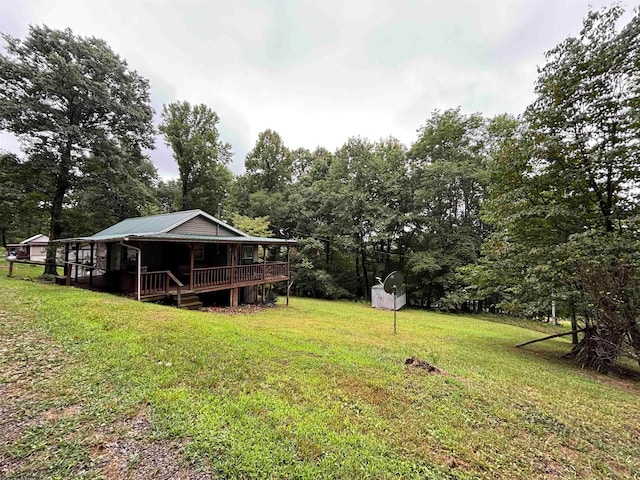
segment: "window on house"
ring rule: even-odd
[[[204,261],[205,256],[204,253],[204,244],[197,244],[193,246],[194,252],[194,257],[195,261]]]
[[[242,263],[246,265],[246,264],[250,264],[253,263],[254,257],[254,247],[252,246],[243,246],[242,249]]]

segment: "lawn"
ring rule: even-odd
[[[184,311],[78,289],[6,277],[7,264],[0,264],[0,477],[5,478],[470,478],[640,478],[640,386],[637,381],[588,373],[559,358],[570,347],[565,337],[516,349],[513,344],[542,336],[532,329],[474,318],[406,310],[398,313],[398,334],[393,334],[393,314],[356,303],[292,298],[289,307],[279,306],[246,316]],[[442,375],[403,365],[413,355],[442,369]],[[34,277],[34,267],[18,266],[16,277]]]

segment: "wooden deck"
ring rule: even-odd
[[[289,280],[289,264],[285,262],[270,262],[269,263],[235,266],[230,266],[199,268],[194,268],[188,282],[180,281],[169,271],[143,272],[140,279],[141,291],[140,299],[144,301],[155,300],[173,295],[178,296],[182,293],[203,293]],[[135,282],[135,273],[131,275]]]

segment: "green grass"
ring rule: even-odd
[[[542,335],[526,328],[473,318],[406,310],[398,313],[398,335],[393,334],[393,315],[362,304],[293,298],[290,307],[273,308],[251,316],[188,312],[72,288],[6,278],[6,266],[2,264],[0,316],[0,394],[11,400],[12,414],[21,423],[20,435],[0,441],[0,459],[10,466],[6,478],[99,478],[107,475],[100,454],[124,421],[144,415],[150,423],[145,442],[179,442],[179,458],[185,468],[206,470],[222,478],[640,478],[640,388],[636,382],[584,372],[559,357],[570,348],[565,337],[517,349],[512,345]],[[440,367],[446,374],[436,375],[405,367],[404,360],[414,355]],[[28,266],[17,266],[16,276],[30,278]]]

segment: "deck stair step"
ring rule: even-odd
[[[197,294],[193,292],[187,293],[182,293],[179,308],[193,310],[198,310],[204,304],[200,300]]]

